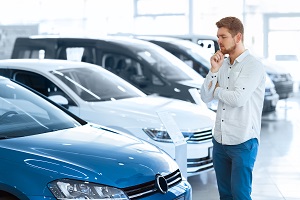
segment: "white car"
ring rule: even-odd
[[[212,156],[210,152],[212,145],[212,134],[215,117],[215,113],[209,109],[205,104],[201,105],[196,104],[174,99],[156,96],[146,95],[132,85],[110,72],[96,65],[80,62],[75,62],[63,60],[31,59],[12,59],[8,60],[0,60],[0,75],[7,77],[20,82],[38,91],[58,103],[65,106],[68,110],[87,121],[113,128],[133,135],[149,142],[159,147],[175,158],[174,144],[164,126],[157,113],[160,112],[169,112],[187,141],[187,176],[192,176],[213,169]]]
[[[277,55],[276,54],[275,59],[269,58],[270,59],[274,62],[281,66],[285,71],[291,75],[294,82],[294,91],[295,93],[299,92],[300,84],[300,56],[293,54],[288,54],[286,55]]]

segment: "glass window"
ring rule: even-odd
[[[208,52],[209,52],[211,56],[213,54],[219,49],[217,48],[220,48],[215,46],[215,42],[212,40],[205,40],[199,39],[197,42],[197,44]]]
[[[76,106],[75,102],[64,92],[55,84],[51,81],[43,76],[32,72],[27,72],[21,70],[14,73],[13,79],[21,83],[26,85],[31,88],[39,92],[48,97],[51,96],[56,95],[60,95],[64,97],[68,100],[68,105],[72,106]]]
[[[40,54],[40,49],[27,49],[25,50],[20,50],[18,53],[18,58],[39,58]]]
[[[111,54],[105,54],[103,58],[103,65],[105,69],[107,69],[120,77],[136,86],[141,87],[141,88],[146,87],[152,84],[153,85],[157,85],[161,86],[165,84],[159,79],[161,78],[158,77],[145,67],[139,62],[134,59],[127,57],[123,55],[110,53]],[[150,59],[149,62],[153,62]]]
[[[38,134],[47,132],[51,132],[54,130],[60,130],[75,127],[81,125],[71,117],[64,112],[41,97],[37,95],[17,84],[12,82],[7,79],[0,79],[0,136],[9,138],[14,137],[20,137],[30,135]]]
[[[188,80],[202,80],[203,82],[203,77],[202,77],[196,72],[181,60],[175,56],[160,47],[158,48],[153,47],[152,49],[148,49],[144,51],[138,52],[138,55],[145,59],[162,78],[169,80],[179,81]]]
[[[98,101],[105,101],[136,97],[145,96],[145,94],[119,77],[100,68],[97,67],[93,68],[82,68],[64,69],[51,72],[62,81],[76,93],[79,97],[85,101],[91,101],[89,102]]]

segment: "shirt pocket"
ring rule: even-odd
[[[233,72],[232,76],[232,80],[235,81],[236,81],[236,80],[239,76],[240,72]]]

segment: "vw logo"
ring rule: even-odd
[[[158,174],[157,174],[155,178],[155,186],[160,192],[164,194],[167,193],[168,190],[168,186],[167,181],[162,175]]]

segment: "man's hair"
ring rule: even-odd
[[[244,35],[244,27],[242,23],[238,18],[234,17],[227,17],[223,18],[217,22],[216,21],[216,26],[219,28],[223,28],[221,27],[227,28],[229,32],[232,36],[236,36],[238,33],[242,33],[240,34]]]

